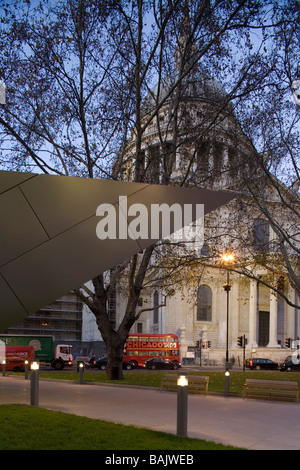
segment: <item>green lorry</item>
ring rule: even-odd
[[[33,346],[35,353],[35,357],[42,367],[44,365],[49,365],[57,370],[61,370],[66,366],[73,366],[72,346],[67,344],[59,344],[55,345],[55,341],[53,336],[15,335],[0,334],[0,344],[7,346]]]

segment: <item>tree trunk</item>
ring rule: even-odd
[[[115,331],[115,335],[112,334],[110,339],[106,345],[107,349],[107,355],[108,359],[106,373],[108,379],[113,380],[123,380],[123,370],[122,365],[123,359],[123,355],[125,340],[124,343],[120,340],[119,336]]]
[[[111,289],[116,280],[111,279],[111,284],[105,287],[103,275],[99,275],[93,279],[94,293],[92,302],[86,303],[95,315],[99,330],[106,345],[108,361],[106,371],[108,379],[117,380],[123,379],[123,371],[122,366],[124,347],[131,328],[136,320],[136,307],[143,285],[145,277],[154,246],[150,246],[145,250],[140,263],[137,255],[133,256],[129,276],[129,286],[127,308],[125,314],[117,331],[113,327],[109,319],[107,308],[107,301],[109,297]],[[82,299],[85,295],[81,293]]]

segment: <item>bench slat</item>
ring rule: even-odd
[[[272,386],[277,385],[283,385],[283,383],[285,387],[288,386],[298,386],[298,383],[296,382],[287,381],[283,380],[279,381],[270,380],[258,379],[246,379],[246,384],[248,385],[255,384],[259,384],[268,385],[272,384]]]
[[[299,398],[298,382],[281,381],[277,381],[254,379],[246,379],[246,382],[243,387],[243,398],[259,398],[282,400],[292,399],[293,401],[298,402]]]

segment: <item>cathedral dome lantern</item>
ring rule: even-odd
[[[227,112],[233,113],[233,107],[222,84],[213,78],[200,61],[201,53],[200,55],[192,33],[190,23],[188,1],[186,3],[182,25],[174,55],[174,69],[173,73],[165,78],[162,82],[155,85],[150,92],[144,103],[144,114],[149,113],[157,103],[165,102],[165,104],[174,102],[174,95],[182,102],[210,102],[215,105],[218,104],[223,106]]]

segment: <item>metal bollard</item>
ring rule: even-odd
[[[25,380],[29,380],[28,379],[29,363],[27,359],[25,362]]]
[[[187,437],[187,424],[188,402],[188,377],[185,375],[179,375],[177,381],[177,387],[178,385],[177,392],[177,435]]]
[[[31,364],[31,377],[30,398],[30,404],[33,406],[38,406],[39,402],[39,365],[36,361]]]
[[[2,362],[2,376],[4,377],[5,376],[6,368],[6,362],[4,359]]]
[[[225,397],[229,397],[230,380],[230,373],[227,369],[225,373]]]
[[[80,384],[83,384],[83,379],[84,367],[84,363],[82,362],[81,361],[79,365],[80,377]]]

